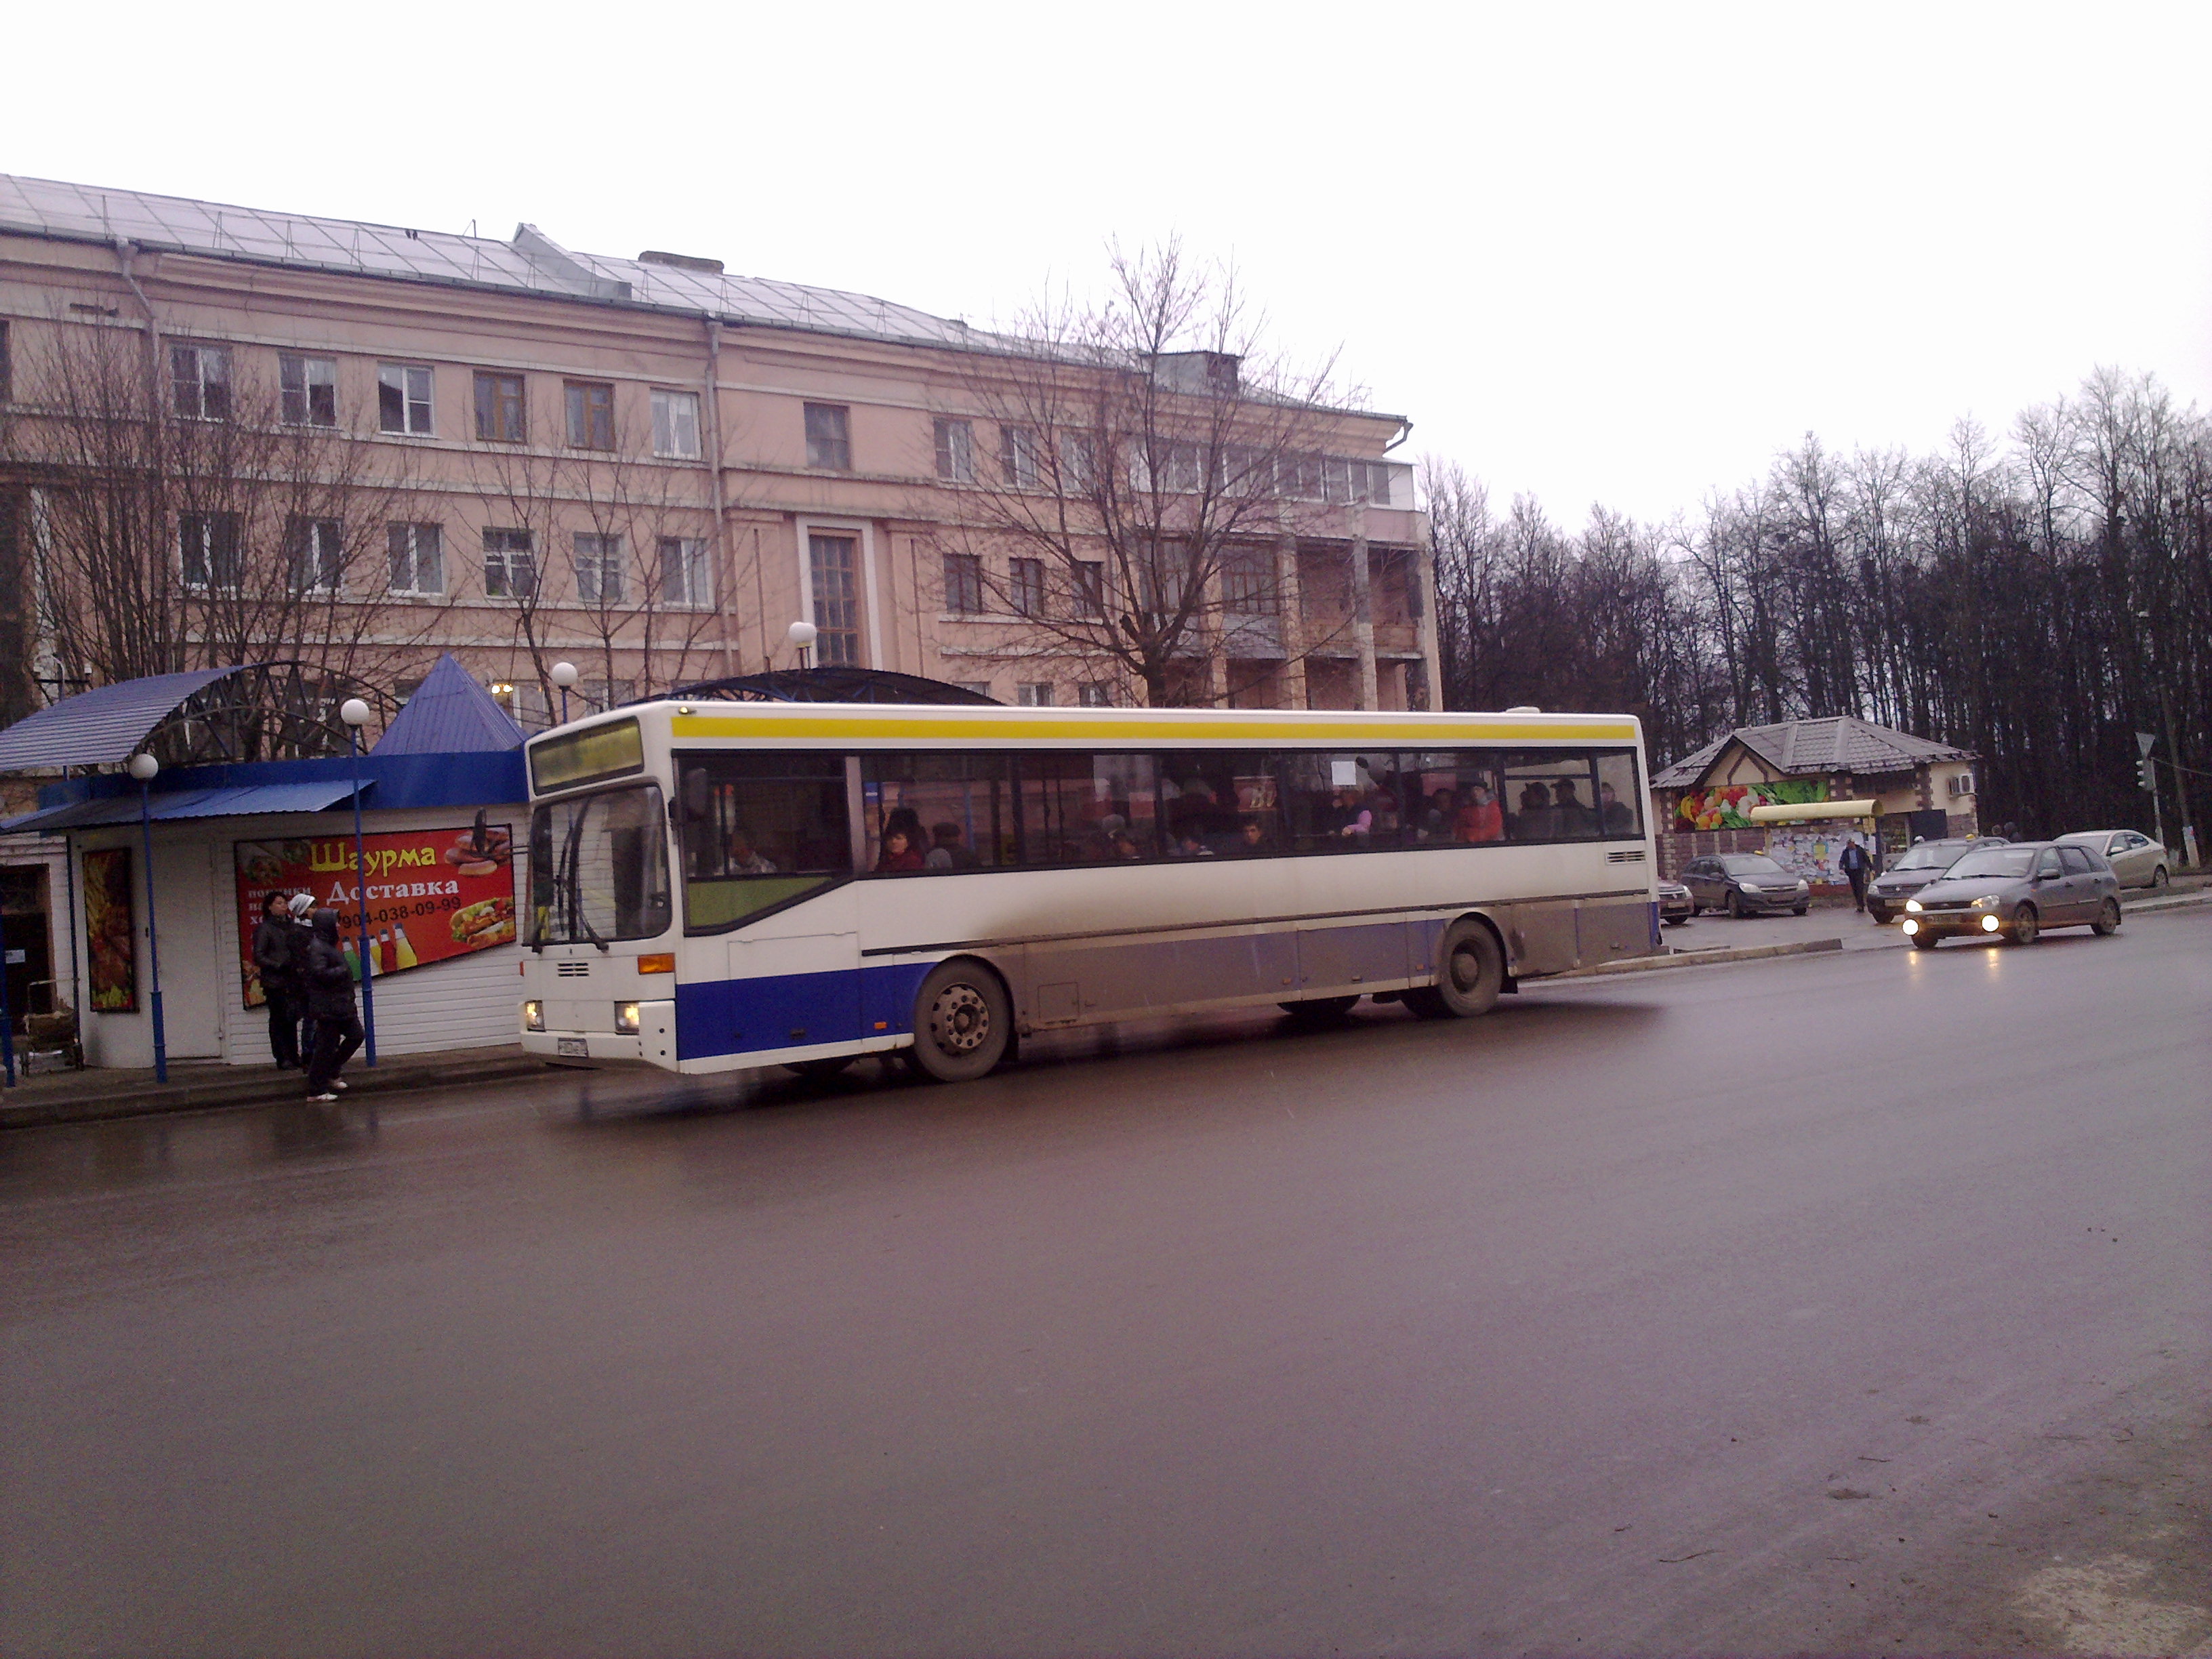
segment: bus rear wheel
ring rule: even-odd
[[[1494,935],[1480,921],[1462,918],[1446,929],[1439,945],[1438,976],[1436,984],[1406,993],[1406,1000],[1417,1014],[1428,1018],[1474,1018],[1490,1012],[1501,993],[1504,981],[1504,959]]]
[[[1011,1006],[1006,990],[995,973],[975,959],[958,959],[939,964],[923,981],[916,995],[911,1063],[924,1075],[940,1083],[973,1080],[989,1073],[1006,1057],[1012,1026]]]

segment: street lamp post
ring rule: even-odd
[[[818,636],[818,630],[815,625],[804,620],[792,622],[787,630],[787,636],[798,650],[799,656],[799,665],[802,670],[811,667],[811,651]]]
[[[549,676],[553,684],[558,688],[561,694],[562,721],[565,726],[568,718],[568,698],[570,690],[579,683],[580,672],[574,664],[564,660],[555,664],[551,666]]]
[[[155,878],[150,836],[150,782],[161,769],[156,757],[143,751],[131,757],[127,768],[130,775],[140,782],[142,800],[142,840],[147,899],[149,951],[151,984],[150,1002],[156,1082],[167,1084],[167,1070],[165,1021],[159,959]]]
[[[371,711],[364,700],[355,698],[345,701],[339,712],[348,728],[352,763],[356,850],[356,897],[359,908],[359,957],[361,963],[361,985],[367,1066],[374,1068],[377,1064],[373,985],[374,963],[368,927],[368,875],[365,856],[359,767],[361,728],[368,721]]]

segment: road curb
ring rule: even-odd
[[[1665,956],[1637,958],[1621,962],[1603,963],[1556,976],[1561,978],[1604,975],[1701,966],[1796,955],[1840,952],[1845,948],[1842,939],[1834,939],[1690,951],[1676,951]]]
[[[300,1102],[302,1086],[298,1073],[271,1074],[264,1068],[240,1068],[244,1076],[131,1087],[119,1094],[91,1098],[0,1101],[0,1130],[112,1121],[141,1116]],[[425,1089],[517,1079],[545,1074],[550,1069],[544,1060],[517,1051],[473,1059],[462,1055],[441,1058],[441,1063],[374,1068],[348,1066],[349,1103]]]

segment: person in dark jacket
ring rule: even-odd
[[[1856,909],[1863,913],[1866,907],[1866,894],[1872,861],[1865,848],[1856,841],[1847,842],[1838,857],[1838,865],[1850,885]]]
[[[273,891],[264,899],[264,914],[253,933],[252,955],[267,1008],[271,1052],[277,1069],[295,1069],[301,1063],[299,1040],[299,983],[293,964],[293,939],[285,893]]]
[[[313,936],[310,921],[315,903],[308,892],[294,893],[287,908],[293,992],[293,1010],[299,1018],[298,1053],[302,1068],[313,1059],[316,1025],[307,1004],[305,969]]]
[[[346,1086],[337,1073],[363,1041],[364,1034],[357,1011],[352,972],[339,942],[337,914],[331,909],[319,909],[313,914],[313,938],[304,972],[308,1011],[317,1024],[314,1047],[307,1073],[307,1091],[309,1099],[331,1102],[337,1098],[334,1091]]]

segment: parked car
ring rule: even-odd
[[[1917,948],[1933,949],[1945,936],[2001,936],[2013,944],[2026,945],[2048,928],[2087,924],[2100,935],[2110,935],[2122,925],[2118,882],[2110,867],[2082,847],[2056,842],[2017,842],[1971,849],[1907,902],[1902,927]]]
[[[1684,871],[1684,883],[1692,892],[1693,915],[1705,909],[1724,909],[1734,917],[1788,909],[1802,916],[1809,908],[1809,884],[1765,854],[1731,854],[1710,855],[1692,860]]]
[[[1696,913],[1698,908],[1689,888],[1682,884],[1662,879],[1656,884],[1662,920],[1668,926],[1679,926],[1687,923]]]
[[[1942,875],[1966,852],[1973,848],[2007,844],[1999,837],[1961,837],[1922,841],[1905,851],[1869,887],[1866,910],[1876,923],[1885,923],[1905,908],[1905,902]]]
[[[2058,843],[2084,846],[2099,854],[2109,864],[2123,886],[2148,886],[2154,890],[2164,887],[2168,881],[2171,860],[2166,847],[2134,830],[2098,830],[2070,833],[2057,837]]]

